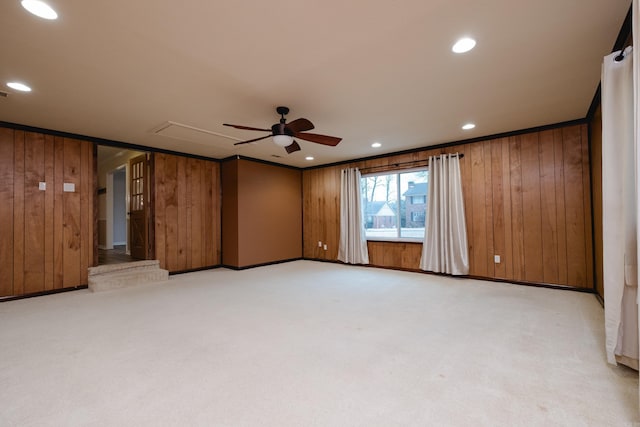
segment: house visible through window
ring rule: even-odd
[[[374,174],[367,174],[361,178],[362,206],[367,239],[392,240],[396,239],[409,240],[423,240],[425,231],[425,222],[428,185],[428,169],[414,170],[405,172]]]
[[[424,225],[425,219],[425,212],[417,212],[413,211],[415,212],[411,212],[411,221],[414,222],[422,222]]]

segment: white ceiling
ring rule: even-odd
[[[457,0],[382,0],[273,0],[266,2],[255,0],[111,0],[107,1],[49,0],[60,16],[57,21],[45,21],[27,13],[17,0],[3,0],[0,6],[0,84],[10,97],[0,99],[0,120],[10,122],[216,158],[239,155],[305,167],[584,118],[599,83],[601,58],[610,52],[630,5],[630,0]],[[233,142],[263,135],[221,126],[224,122],[267,129],[279,120],[274,108],[280,104],[290,107],[289,121],[304,116],[317,126],[313,132],[345,138],[335,149],[299,140],[302,150],[290,155],[269,140],[234,148]],[[465,34],[479,41],[475,50],[461,56],[451,53],[451,44]],[[201,130],[163,136],[153,133],[169,121]],[[32,93],[19,93],[3,85],[16,79],[32,86]],[[460,128],[470,120],[478,126],[469,132]],[[383,144],[378,150],[369,145],[377,140]],[[307,154],[316,158],[306,162]]]

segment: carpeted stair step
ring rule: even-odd
[[[168,271],[160,268],[158,260],[145,260],[119,264],[107,265],[89,268],[88,286],[91,291],[96,292],[118,289],[143,284],[161,282],[168,280]]]

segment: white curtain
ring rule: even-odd
[[[636,151],[634,133],[635,114],[634,103],[634,79],[632,46],[625,50],[623,60],[619,56],[619,52],[614,52],[604,58],[602,74],[602,109],[603,133],[602,138],[603,246],[603,261],[606,341],[607,360],[612,364],[621,363],[638,370],[638,317],[637,294],[638,275],[637,232]]]
[[[356,168],[342,169],[341,176],[340,213],[340,236],[338,256],[338,260],[352,264],[369,264],[367,244],[365,233],[362,209],[361,189],[360,182],[361,176],[360,171]]]
[[[633,101],[634,129],[634,135],[633,133],[635,151],[636,191],[636,196],[640,187],[640,150],[637,148],[640,143],[640,120],[638,116],[640,115],[640,61],[637,55],[633,55],[632,58],[634,96]],[[640,40],[640,0],[633,0],[632,5],[632,28],[633,46],[639,46]],[[636,224],[640,224],[640,197],[636,198]],[[637,322],[638,320],[638,335],[635,336],[640,340],[640,313]],[[640,242],[640,229],[636,228],[636,232],[637,242]],[[640,256],[640,251],[636,251],[639,258],[635,261],[639,264]],[[636,303],[640,303],[638,300],[638,295],[636,295]],[[639,394],[639,407],[640,405],[640,392]],[[636,278],[640,283],[640,278]]]
[[[452,155],[430,156],[429,161],[429,178],[427,211],[425,229],[425,235],[420,266],[422,270],[445,273],[456,275],[466,275],[469,271],[469,260],[464,205],[461,180],[460,167],[458,155]]]

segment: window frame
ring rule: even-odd
[[[428,172],[429,170],[428,166],[420,166],[420,167],[392,170],[388,170],[379,172],[361,173],[361,179],[365,179],[372,176],[396,175],[396,184],[397,200],[396,213],[398,220],[396,225],[397,235],[396,237],[367,236],[367,229],[365,229],[365,237],[367,241],[391,242],[406,243],[423,243],[424,239],[424,235],[421,237],[407,237],[401,236],[401,219],[400,215],[401,209],[401,175],[414,172]],[[362,213],[363,219],[366,223],[366,213],[364,203],[363,204]],[[425,222],[426,220],[426,207],[427,197],[425,196]],[[425,225],[425,234],[426,232],[426,223]]]

